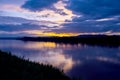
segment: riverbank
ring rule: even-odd
[[[11,53],[4,52],[0,51],[0,68],[1,80],[70,80],[70,78],[65,75],[64,72],[50,65],[45,65],[34,62],[31,62],[31,61],[16,57],[17,56],[11,55]]]

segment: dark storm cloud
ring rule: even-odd
[[[79,32],[77,33],[82,32],[84,33],[85,32],[91,33],[89,32],[108,32],[106,31],[120,32],[120,25],[116,25],[120,22],[120,19],[112,20],[108,21],[110,20],[106,21],[101,21],[89,20],[91,21],[87,20],[89,21],[85,20],[87,21],[82,21],[82,19],[77,19],[76,21],[80,20],[79,21],[81,22],[69,22],[61,25],[64,26],[62,29],[58,30],[54,31],[56,30],[53,31],[58,32]]]
[[[32,30],[41,30],[39,29],[43,30],[45,29],[43,28],[48,29],[51,27],[44,25],[46,24],[42,24],[41,22],[34,20],[30,20],[18,17],[12,17],[4,16],[0,16],[0,31],[5,31],[10,32],[19,31]]]
[[[17,23],[15,24],[19,23],[17,24],[21,23],[19,24],[24,23],[28,23],[35,22],[35,20],[30,20],[18,17],[14,17],[4,16],[0,16],[0,24],[12,24]]]
[[[70,32],[105,32],[107,31],[120,32],[120,25],[115,25],[118,23],[120,23],[120,7],[119,9],[120,4],[120,0],[70,0],[66,3],[69,4],[65,7],[67,8],[73,11],[73,12],[79,14],[77,15],[82,15],[81,17],[77,17],[73,18],[72,22],[71,23],[63,24],[63,26],[66,26],[60,30],[59,31],[59,32],[63,31]],[[67,20],[66,22],[68,22]]]
[[[41,26],[31,24],[27,23],[18,25],[8,24],[0,24],[0,29],[1,31],[5,31],[10,32],[19,31],[32,30],[41,29]]]
[[[19,37],[28,36],[32,36],[26,33],[22,33],[10,34],[0,33],[0,37]]]
[[[28,9],[32,11],[37,11],[42,10],[42,9],[47,7],[48,8],[49,7],[50,9],[50,6],[60,0],[27,0],[23,6],[22,4],[22,8],[24,8]]]
[[[28,31],[35,30],[46,31],[46,32],[51,30],[53,29],[57,30],[55,29],[59,29],[59,26],[54,25],[57,23],[49,22],[44,22],[46,23],[34,20],[30,20],[18,17],[12,17],[4,16],[0,16],[0,35],[2,30],[4,32],[10,32],[8,33],[12,32],[16,32],[19,31],[17,32]],[[49,24],[53,25],[51,26],[47,24]]]
[[[17,17],[12,17],[4,16],[0,16],[0,31],[6,31],[10,32],[19,31],[30,30],[39,29],[42,27],[39,25],[31,24],[37,21],[33,20],[28,20],[23,18]]]
[[[81,13],[81,14],[90,16],[95,17],[100,17],[98,18],[102,17],[100,18],[105,17],[116,15],[119,15],[120,13],[120,7],[119,9],[120,4],[120,0],[69,0],[69,6],[68,4],[67,8],[79,13]]]

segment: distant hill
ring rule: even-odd
[[[28,41],[44,41],[48,42],[49,40],[49,42],[64,43],[77,44],[78,43],[92,45],[106,46],[111,47],[116,47],[120,46],[120,36],[114,36],[100,35],[79,35],[81,36],[71,37],[27,37],[19,38],[19,40]]]
[[[33,62],[29,62],[31,61],[20,58],[17,57],[12,55],[9,53],[4,52],[0,51],[0,75],[1,73],[0,78],[0,80],[70,80],[62,71],[58,69],[51,66],[52,65],[46,65],[40,64]]]
[[[60,43],[69,44],[67,43],[72,44],[78,44],[79,43],[84,45],[85,44],[94,46],[95,45],[100,46],[115,47],[119,47],[120,45],[120,36],[112,35],[111,36],[109,35],[110,36],[104,35],[78,35],[80,36],[70,37],[28,37],[14,38],[0,38],[1,39],[12,39],[26,41],[38,41],[51,42]]]

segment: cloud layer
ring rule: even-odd
[[[113,34],[114,33],[119,33],[120,35],[120,10],[119,6],[120,4],[120,0],[22,0],[18,1],[14,0],[7,1],[9,0],[0,0],[0,7],[1,5],[0,12],[0,36],[3,35],[9,35],[11,36],[16,35],[17,37],[17,34],[21,35],[30,34],[28,35],[35,34],[56,35],[69,34],[78,33],[76,34],[87,33],[109,33]]]
[[[53,5],[51,4],[53,4],[59,1],[60,0],[28,0],[28,2],[27,0],[23,6],[22,4],[22,8],[23,8],[33,11],[38,11],[42,10],[42,9],[47,7],[47,8],[51,6]]]
[[[107,17],[115,15],[119,15],[120,14],[120,10],[119,6],[120,4],[120,0],[69,0],[69,3],[67,7],[68,8],[72,10],[82,14],[87,15],[94,17]]]

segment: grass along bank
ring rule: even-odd
[[[0,78],[0,80],[70,80],[70,78],[65,75],[64,72],[50,65],[45,65],[34,62],[31,62],[31,61],[16,57],[17,56],[11,55],[11,53],[4,52],[0,51],[0,75],[1,73]]]

